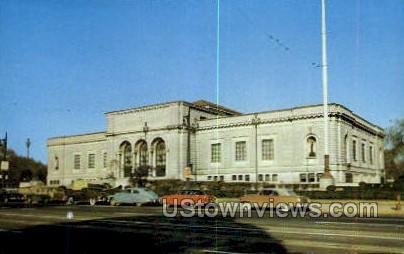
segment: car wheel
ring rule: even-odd
[[[32,205],[32,199],[30,198],[28,198],[26,202],[26,206],[29,207],[33,206]]]
[[[113,206],[117,206],[120,204],[113,199],[110,200],[110,205]]]
[[[91,198],[90,197],[89,202],[91,206],[95,206],[96,204],[96,199],[95,198]]]
[[[66,202],[66,205],[74,205],[74,198],[73,197],[69,197]]]

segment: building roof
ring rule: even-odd
[[[199,100],[191,103],[197,107],[203,108],[218,113],[216,114],[235,115],[242,115],[242,113],[215,103],[210,102],[205,100]]]
[[[136,110],[144,110],[151,109],[156,107],[168,105],[173,104],[182,104],[214,114],[228,116],[241,115],[241,113],[234,110],[221,105],[204,100],[199,100],[194,102],[190,102],[179,100],[177,101],[172,101],[161,103],[152,104],[140,106],[138,107],[134,107],[118,110],[107,112],[104,114],[111,114],[121,112]]]

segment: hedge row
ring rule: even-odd
[[[188,189],[197,189],[207,191],[207,193],[211,194],[217,197],[238,197],[244,195],[247,190],[253,189],[254,184],[250,183],[237,183],[211,182],[199,182],[191,181],[187,182],[179,180],[159,180],[161,181],[150,182],[146,185],[161,196],[163,195],[175,193],[181,190]]]
[[[256,184],[252,183],[228,183],[211,181],[213,182],[197,182],[191,181],[187,182],[179,180],[159,180],[161,181],[150,182],[146,185],[161,196],[168,194],[176,193],[181,190],[188,189],[197,189],[204,190],[217,197],[226,197],[230,198],[239,197],[245,194],[249,190],[254,190]],[[358,187],[340,187],[330,186],[327,191],[312,191],[295,189],[297,194],[307,196],[313,199],[396,199],[397,193],[401,193],[404,200],[404,190],[394,188],[397,187],[392,185],[372,184],[362,184]],[[276,187],[270,185],[260,187]]]

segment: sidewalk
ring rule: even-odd
[[[327,199],[314,199],[310,201],[313,202],[322,204],[322,209],[323,213],[329,213],[329,208],[331,203],[336,203],[338,202],[344,205],[348,203],[353,203],[359,205],[359,203],[365,204],[366,203],[377,203],[378,217],[404,217],[404,201],[401,202],[401,210],[396,210],[395,208],[398,201],[392,200],[349,200]],[[237,202],[240,200],[237,198],[217,198],[215,202],[220,203],[233,202]]]

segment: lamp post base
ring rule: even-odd
[[[328,185],[329,186],[334,185],[334,179],[332,175],[329,171],[325,171],[321,177],[320,178],[320,182],[319,180],[320,185],[320,189],[323,190],[327,190]]]

